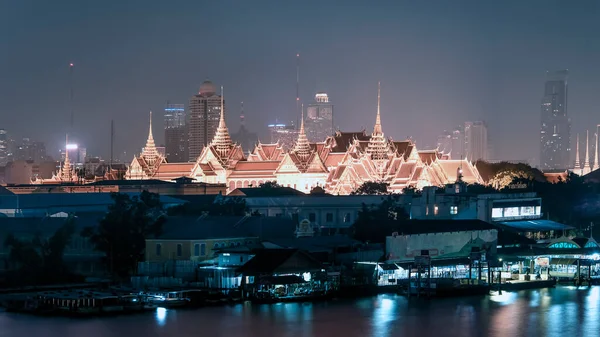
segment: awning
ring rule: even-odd
[[[262,284],[285,285],[292,284],[306,283],[304,279],[298,276],[294,275],[286,275],[284,276],[269,276],[260,278],[259,283]]]
[[[499,223],[504,226],[505,226],[517,231],[522,232],[528,232],[551,231],[568,230],[573,229],[573,227],[556,222],[548,220],[521,220],[517,221],[504,221]]]

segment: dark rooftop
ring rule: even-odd
[[[276,217],[232,216],[208,216],[204,217],[192,216],[172,216],[167,219],[163,229],[163,234],[158,238],[165,240],[186,240],[217,239],[247,237],[259,237],[263,239],[272,238],[290,238],[294,236],[296,225],[292,219]]]
[[[285,271],[292,272],[296,272],[322,269],[321,263],[305,252],[295,249],[264,249],[257,252],[253,258],[237,270],[237,272],[247,274],[272,274],[276,272],[281,272]],[[285,266],[285,263],[295,258],[292,262]]]
[[[454,232],[478,230],[484,230],[497,229],[499,228],[485,221],[475,219],[459,220],[454,219],[452,220],[439,220],[409,220],[403,223],[402,227],[397,230],[399,235],[428,234],[426,233],[439,233]]]
[[[238,188],[228,194],[234,196],[259,197],[264,197],[287,196],[294,196],[305,195],[305,194],[293,188],[287,187],[277,187],[265,188],[258,187],[254,188]]]

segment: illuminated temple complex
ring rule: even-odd
[[[153,139],[151,122],[147,143],[141,154],[133,159],[126,175],[126,179],[148,179],[171,180],[182,177],[188,177],[198,182],[226,184],[228,191],[243,187],[256,187],[265,182],[271,181],[307,193],[317,186],[324,188],[327,193],[338,195],[349,194],[365,182],[387,182],[392,193],[401,193],[404,188],[410,186],[420,189],[426,186],[437,186],[456,182],[459,178],[468,183],[484,183],[474,164],[466,160],[450,160],[448,156],[436,150],[420,151],[416,149],[415,143],[409,140],[397,141],[385,137],[382,128],[378,93],[377,115],[373,132],[369,135],[364,130],[360,132],[337,132],[322,142],[310,143],[305,132],[303,118],[295,146],[286,152],[279,143],[271,144],[257,143],[251,152],[245,154],[241,146],[232,142],[225,120],[224,111],[222,107],[218,128],[212,142],[203,149],[196,162],[184,163],[169,163],[157,152]]]

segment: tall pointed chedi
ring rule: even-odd
[[[579,175],[581,173],[580,169],[581,169],[580,159],[579,150],[579,134],[577,134],[576,141],[576,156],[574,168],[575,173]]]
[[[583,175],[590,173],[591,170],[589,158],[589,131],[590,130],[586,131],[586,150],[584,162],[583,171]]]
[[[66,181],[70,182],[73,178],[73,174],[71,165],[69,157],[68,140],[68,135],[66,135],[65,152],[65,157],[63,165],[60,172],[60,176],[59,177],[61,181]]]
[[[596,140],[595,151],[594,164],[592,169],[593,171],[598,170],[600,164],[598,154],[599,156],[598,145],[599,145],[598,138],[598,128],[597,126],[596,135]]]
[[[148,164],[152,165],[156,163],[159,157],[159,154],[156,148],[155,143],[153,138],[152,127],[152,111],[150,111],[149,116],[149,132],[146,144],[143,150],[141,155]]]
[[[376,121],[373,132],[370,139],[366,152],[371,155],[371,158],[375,160],[380,160],[387,159],[388,145],[386,140],[382,131],[380,112],[380,81],[378,84],[377,107],[377,112]]]
[[[221,85],[221,98],[220,115],[220,119],[218,127],[214,137],[211,143],[215,148],[220,157],[226,157],[229,153],[233,144],[230,136],[225,122],[224,111],[223,91],[223,87]]]
[[[307,160],[311,154],[310,145],[305,132],[304,117],[304,109],[302,103],[301,124],[300,130],[299,132],[297,141],[294,148],[294,152],[303,160]]]

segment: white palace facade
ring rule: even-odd
[[[308,193],[316,186],[324,188],[326,192],[335,195],[348,195],[365,182],[386,182],[393,193],[401,193],[403,189],[410,186],[420,189],[426,186],[439,186],[455,182],[460,179],[467,183],[484,183],[474,164],[466,160],[452,160],[446,155],[436,150],[419,151],[411,140],[397,141],[385,137],[382,129],[378,95],[377,115],[373,133],[369,135],[365,132],[337,132],[322,142],[310,143],[305,132],[303,118],[295,146],[286,152],[279,143],[271,144],[257,143],[251,152],[245,154],[241,146],[232,142],[225,120],[222,108],[217,131],[211,143],[203,149],[196,162],[184,163],[169,163],[157,152],[153,139],[151,122],[147,143],[141,154],[132,160],[125,179],[139,180],[144,179],[172,180],[182,177],[188,177],[198,182],[226,184],[228,192],[240,187],[253,187],[270,181]]]

